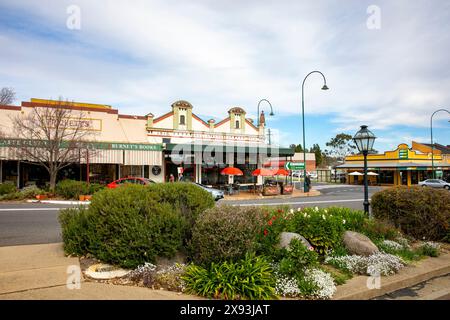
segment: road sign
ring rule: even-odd
[[[300,163],[286,162],[285,167],[285,169],[290,170],[303,170],[305,168],[304,163]]]

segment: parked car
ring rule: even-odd
[[[135,184],[148,185],[156,182],[153,181],[153,180],[145,178],[139,177],[127,177],[125,178],[121,178],[112,182],[108,184],[107,183],[107,188],[112,188],[110,189],[116,188],[127,183]]]
[[[205,190],[211,194],[215,200],[216,201],[217,201],[224,198],[224,192],[221,190],[216,189],[211,187],[206,186],[202,184],[197,183],[193,183],[196,185],[204,190]]]
[[[315,172],[310,172],[308,173],[311,179],[317,179],[318,177],[317,173]]]
[[[440,179],[429,179],[419,182],[419,185],[423,187],[442,188],[446,188],[444,189],[450,190],[450,183]]]

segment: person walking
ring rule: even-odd
[[[175,179],[173,174],[170,174],[169,178],[169,182],[171,183],[175,182]]]

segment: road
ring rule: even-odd
[[[71,207],[67,205],[56,205],[33,203],[24,203],[18,204],[2,203],[0,206],[0,246],[6,246],[32,244],[53,243],[61,241],[60,228],[57,217],[61,208]],[[320,207],[339,206],[347,207],[355,209],[362,209],[363,194],[363,190],[361,186],[338,185],[331,185],[317,184],[312,187],[321,191],[322,195],[315,197],[303,197],[284,199],[269,199],[238,201],[219,201],[219,204],[224,203],[236,205],[291,205],[295,208],[308,206],[312,207],[316,206]],[[370,187],[369,192],[369,196],[380,189],[379,187]]]

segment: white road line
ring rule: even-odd
[[[0,211],[49,211],[65,209],[66,208],[0,208]]]
[[[262,203],[246,204],[231,204],[234,206],[265,206],[282,205],[303,204],[313,204],[332,203],[351,202],[355,202],[364,201],[364,199],[343,199],[341,200],[331,200],[315,201],[295,202],[287,202],[267,203]]]

